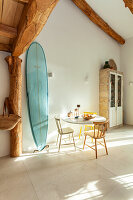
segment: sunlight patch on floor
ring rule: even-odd
[[[128,174],[120,176],[118,176],[114,178],[111,179],[121,184],[127,189],[133,189],[133,172],[132,174]]]
[[[42,152],[28,153],[23,153],[21,156],[16,158],[15,161],[20,161],[28,159],[33,157],[37,157],[38,155],[46,153],[46,151],[40,151]]]
[[[40,152],[38,152],[32,153],[34,152],[28,153],[23,153],[21,156],[21,157],[16,158],[15,161],[18,161],[25,160],[34,156],[40,155],[43,154],[47,154],[47,156],[52,157],[60,156],[64,156],[66,154],[73,154],[81,152],[92,151],[94,151],[85,145],[85,149],[83,151],[82,137],[79,141],[79,137],[77,136],[75,136],[76,150],[76,152],[74,145],[61,145],[61,148],[59,153],[58,150],[58,145],[55,144],[57,143],[51,143],[49,149],[46,149]],[[109,134],[106,141],[107,145],[107,148],[111,148],[123,146],[127,145],[131,145],[133,144],[133,140],[132,137],[128,136],[127,138],[125,135],[125,138],[120,136],[121,137],[111,138],[110,139]],[[62,140],[62,144],[68,144],[66,143],[70,142],[72,141],[68,139],[70,138],[65,138]],[[91,140],[88,136],[86,144],[90,145],[90,146],[94,144],[94,139],[92,144]],[[103,146],[99,145],[98,146],[98,150],[101,149],[105,150]]]
[[[127,140],[123,140],[110,142],[107,142],[108,147],[115,147],[128,145],[132,145],[133,144],[133,140],[131,139]]]
[[[92,199],[98,199],[98,197],[102,197],[103,196],[101,191],[99,191],[96,185],[99,181],[98,180],[96,181],[90,182],[84,187],[80,189],[76,192],[68,195],[64,197],[66,198],[64,199],[71,200],[82,200],[89,199],[87,200]]]

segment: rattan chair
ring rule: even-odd
[[[62,136],[65,135],[69,134],[69,137],[72,133],[73,142],[71,143],[62,144],[65,145],[74,144],[75,149],[76,151],[76,147],[73,132],[74,134],[74,130],[73,129],[69,127],[65,128],[62,128],[61,125],[60,118],[55,117],[55,119],[58,131],[57,142],[58,145],[58,140],[60,135],[59,148],[58,146],[58,151],[60,151],[61,144]]]
[[[97,158],[97,143],[98,143],[105,147],[106,153],[108,156],[108,152],[105,139],[105,135],[107,128],[108,121],[104,122],[94,122],[94,130],[86,131],[84,133],[85,136],[83,150],[85,146],[86,145],[89,147],[94,150],[95,150],[96,156],[96,160]],[[90,146],[87,144],[86,144],[86,140],[87,136],[89,136],[94,139],[95,139],[95,145],[91,146]],[[103,142],[105,143],[102,143],[96,140],[100,140],[98,139],[103,139]]]

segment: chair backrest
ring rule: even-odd
[[[59,134],[62,134],[62,129],[61,125],[60,118],[55,117],[55,119],[58,131]]]
[[[107,120],[104,122],[93,122],[94,126],[94,138],[95,136],[95,131],[97,130],[98,131],[97,136],[98,138],[102,138],[106,136],[105,135],[107,129],[108,121]]]
[[[89,114],[89,115],[93,115],[93,114],[97,115],[97,113],[95,112],[83,112],[84,115]]]

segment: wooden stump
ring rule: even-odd
[[[10,106],[9,111],[10,114],[15,114],[21,117],[22,107],[22,102],[21,98],[22,92],[22,79],[21,68],[21,64],[22,60],[20,58],[11,56],[7,56],[5,59],[8,64],[9,73],[10,79],[10,87],[9,102]],[[20,119],[20,121],[16,126],[15,128],[10,131],[10,153],[11,157],[17,157],[21,155],[22,151],[22,122]]]

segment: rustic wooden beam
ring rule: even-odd
[[[0,43],[0,51],[4,51],[12,53],[10,52],[12,52],[12,48],[11,45],[7,44],[4,44]]]
[[[9,113],[11,114],[15,114],[21,117],[21,111],[22,113],[21,104],[22,104],[21,102],[22,84],[21,64],[22,60],[20,58],[11,56],[7,56],[5,59],[8,64],[9,73],[10,79],[10,89],[9,100],[10,108]],[[15,128],[10,131],[10,153],[11,157],[17,157],[21,155],[22,151],[22,124],[21,119],[20,121],[16,126]]]
[[[10,38],[15,38],[17,35],[17,29],[3,24],[0,24],[0,36],[2,36]]]
[[[125,7],[128,7],[133,15],[133,0],[123,0],[125,4]]]
[[[13,1],[24,4],[29,2],[29,0],[13,0]]]
[[[48,18],[58,1],[59,0],[30,0],[29,2],[25,7],[22,14],[18,28],[18,35],[16,39],[13,44],[13,51],[12,55],[14,56],[18,56],[25,52],[29,46],[39,34],[46,23]]]
[[[118,34],[103,20],[89,5],[85,0],[72,0],[76,6],[82,10],[82,12],[84,12],[87,17],[89,17],[90,20],[95,24],[102,30],[115,40],[119,43],[122,44],[126,43],[125,42],[125,40]]]

